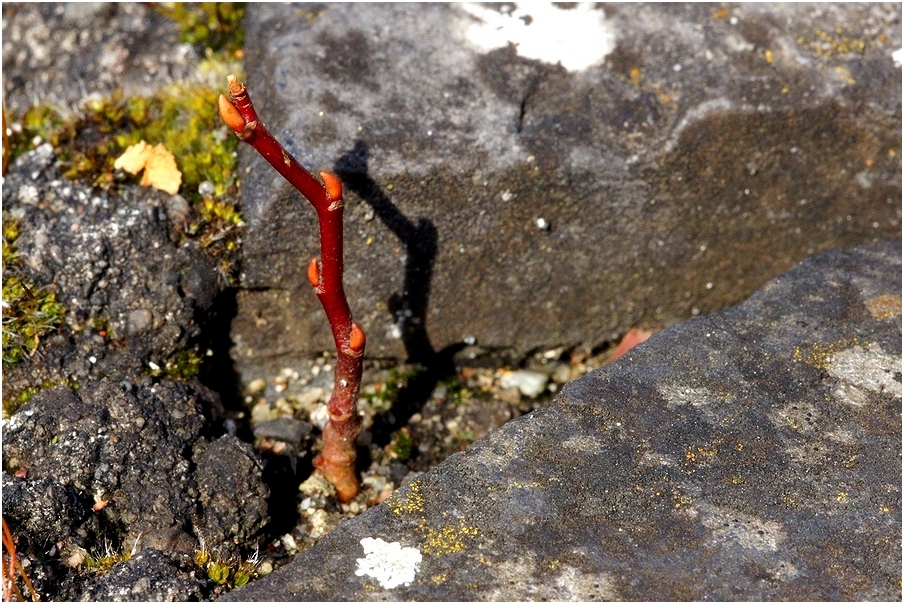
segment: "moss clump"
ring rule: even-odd
[[[103,553],[96,552],[92,555],[86,555],[83,562],[87,568],[99,573],[104,574],[110,571],[116,564],[131,560],[134,553],[131,551],[117,551],[112,548],[109,542],[105,542]]]
[[[2,331],[2,361],[4,366],[15,364],[30,356],[36,351],[42,336],[55,329],[60,325],[65,313],[65,307],[57,301],[55,293],[47,288],[40,288],[31,283],[19,273],[14,243],[18,235],[18,225],[13,221],[3,220],[2,260],[3,276],[2,292],[3,306]]]
[[[157,3],[154,7],[159,13],[177,22],[181,28],[180,41],[204,48],[208,48],[215,52],[222,50],[231,53],[241,51],[244,40],[244,34],[241,25],[245,9],[245,3],[182,3],[168,2],[166,3]]]
[[[189,349],[176,352],[171,357],[162,367],[156,365],[152,366],[150,374],[155,377],[166,376],[177,379],[185,380],[189,380],[198,376],[204,359],[194,350]]]
[[[234,279],[236,272],[235,256],[243,222],[236,207],[237,185],[235,174],[237,138],[229,135],[217,112],[218,89],[178,82],[163,89],[152,96],[124,98],[119,91],[108,98],[89,102],[81,115],[65,117],[49,107],[33,108],[15,122],[11,143],[13,156],[42,141],[51,143],[65,177],[109,191],[127,183],[137,183],[139,178],[114,169],[115,160],[130,146],[143,140],[153,145],[161,143],[174,155],[182,177],[181,193],[198,209],[184,223],[184,235],[196,238],[202,248],[209,248],[213,256],[227,261],[222,271],[228,284]]]
[[[54,145],[58,145],[66,138],[72,136],[65,127],[67,123],[64,119],[61,112],[49,106],[37,106],[29,109],[20,117],[11,116],[9,142],[10,148],[9,161],[14,160],[34,147],[35,143],[48,142]]]
[[[389,379],[384,382],[362,388],[362,396],[366,401],[369,406],[373,408],[376,413],[382,413],[387,412],[398,399],[400,391],[408,385],[408,383],[418,375],[420,371],[414,367],[404,369],[400,370],[395,368],[390,371]]]
[[[79,384],[75,379],[68,378],[60,381],[46,380],[39,385],[26,387],[14,393],[4,393],[3,402],[3,418],[10,418],[21,406],[26,404],[38,393],[43,390],[53,388],[59,386],[65,386],[73,390],[78,390]]]
[[[404,462],[410,459],[414,445],[414,441],[408,429],[404,427],[394,434],[390,446],[391,454],[400,461]]]
[[[193,562],[206,573],[207,578],[219,586],[228,586],[232,588],[238,588],[248,583],[254,576],[260,561],[257,554],[246,560],[238,558],[221,559],[217,554],[209,552],[203,544],[193,555]]]

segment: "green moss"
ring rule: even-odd
[[[194,350],[188,349],[174,353],[163,367],[152,367],[151,375],[155,377],[166,376],[177,379],[188,380],[197,377],[204,359]]]
[[[403,427],[394,434],[390,445],[392,453],[401,461],[405,462],[411,457],[414,443],[410,433],[407,428]]]
[[[245,560],[238,558],[221,559],[217,554],[211,553],[203,544],[194,554],[193,561],[211,581],[219,586],[228,586],[232,588],[237,588],[246,584],[254,577],[256,569],[260,562],[257,554],[249,559]]]
[[[33,385],[14,392],[4,392],[3,403],[3,417],[8,418],[14,414],[21,406],[29,402],[35,395],[43,390],[60,386],[65,386],[76,391],[79,387],[79,383],[71,378],[58,381],[46,380],[39,385]]]
[[[108,98],[89,102],[80,115],[67,118],[47,107],[31,109],[21,118],[12,118],[21,128],[13,129],[11,140],[13,155],[32,148],[35,137],[51,143],[65,177],[106,190],[114,190],[124,184],[137,184],[141,178],[114,169],[115,160],[130,146],[143,140],[152,145],[163,144],[174,156],[182,177],[180,191],[198,210],[183,227],[185,235],[193,237],[216,258],[227,260],[221,272],[228,284],[235,279],[239,236],[243,223],[237,207],[236,152],[238,141],[221,122],[217,109],[219,89],[177,82],[148,97],[123,98],[119,91]],[[198,187],[203,183],[207,183],[201,194]]]
[[[221,562],[217,561],[209,564],[207,568],[207,574],[210,580],[219,585],[226,584],[229,579],[230,573],[229,566]]]
[[[154,7],[158,12],[178,23],[181,30],[180,41],[204,48],[208,48],[215,52],[219,51],[232,52],[240,51],[244,42],[244,34],[241,24],[245,9],[245,3],[157,3]]]
[[[376,385],[367,387],[362,390],[362,395],[368,404],[378,413],[383,413],[388,411],[397,400],[400,392],[409,382],[419,374],[419,369],[412,367],[400,370],[395,368],[390,371],[389,379]]]
[[[15,251],[15,240],[18,236],[18,226],[15,222],[3,219],[3,243],[2,260],[3,278],[2,291],[3,307],[2,330],[2,361],[4,366],[15,364],[30,356],[37,350],[41,337],[55,329],[61,324],[65,313],[65,307],[57,301],[55,293],[47,288],[40,288],[30,282],[19,273],[17,257]]]
[[[124,552],[118,552],[113,550],[109,544],[106,543],[103,554],[95,552],[93,555],[87,555],[84,560],[85,566],[95,571],[103,574],[108,572],[117,564],[130,560],[133,553],[128,551]]]
[[[452,377],[443,382],[447,392],[447,397],[450,403],[455,407],[460,406],[467,402],[472,393],[458,378]]]

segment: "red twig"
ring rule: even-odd
[[[38,595],[26,573],[24,568],[16,556],[16,552],[15,543],[11,532],[4,518],[2,520],[2,545],[9,558],[9,563],[7,564],[0,559],[3,564],[2,572],[4,601],[10,601],[13,593],[19,602],[24,602],[24,597],[15,582],[16,576],[16,571],[18,571],[27,587],[34,602],[40,602]]]
[[[337,176],[328,172],[320,172],[323,184],[313,177],[266,129],[257,114],[244,84],[231,75],[229,79],[229,100],[222,94],[219,99],[219,109],[223,121],[234,130],[239,138],[249,144],[312,204],[318,216],[321,246],[321,259],[313,258],[308,268],[308,277],[326,313],[334,338],[338,358],[335,367],[334,391],[328,404],[330,419],[323,432],[324,449],[315,460],[315,466],[336,487],[338,498],[345,503],[356,496],[360,486],[355,470],[356,449],[355,442],[361,431],[361,419],[357,412],[356,406],[361,380],[365,335],[361,327],[353,321],[343,287],[343,211],[342,184]]]

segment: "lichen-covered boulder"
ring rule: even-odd
[[[231,600],[694,600],[901,600],[901,274],[901,244],[888,240],[849,250],[817,254],[765,286],[739,307],[678,324],[657,334],[613,364],[567,385],[558,399],[546,407],[511,422],[408,484],[383,504],[344,524],[285,568],[227,596]]]
[[[739,303],[765,283],[815,251],[857,245],[878,236],[898,237],[901,227],[901,72],[892,53],[901,47],[901,7],[887,4],[779,5],[652,4],[478,7],[460,4],[250,5],[246,17],[247,85],[262,118],[292,154],[312,170],[336,170],[346,190],[346,287],[354,315],[368,334],[368,354],[424,362],[431,352],[468,344],[523,353],[550,346],[600,345],[641,324],[656,328]],[[319,252],[314,214],[305,201],[250,149],[239,148],[246,230],[244,274],[232,333],[239,370],[247,380],[266,377],[332,345],[329,328],[306,279],[307,264]]]

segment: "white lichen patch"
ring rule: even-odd
[[[901,399],[902,395],[901,373],[902,363],[901,357],[888,354],[876,343],[865,345],[859,345],[833,354],[829,357],[827,370],[830,376],[839,382],[834,394],[839,401],[856,406],[866,405],[871,395],[887,393]]]
[[[422,559],[422,553],[416,548],[403,547],[399,542],[388,543],[379,538],[365,538],[360,541],[366,557],[357,559],[358,568],[355,573],[358,576],[366,576],[376,579],[381,586],[386,589],[392,589],[402,585],[409,585],[414,579],[419,570]]]
[[[569,566],[565,566],[555,581],[555,586],[560,589],[556,593],[553,599],[573,602],[592,601],[614,601],[621,600],[617,591],[615,582],[610,574],[585,574],[580,570]]]
[[[682,407],[691,408],[697,411],[706,422],[713,424],[720,422],[724,416],[721,412],[722,404],[726,403],[732,396],[724,396],[705,387],[698,387],[670,382],[664,382],[657,385],[658,392],[667,402],[667,410],[674,411]]]
[[[814,433],[819,428],[821,416],[820,412],[816,406],[802,401],[798,401],[787,404],[775,412],[770,414],[770,418],[773,424],[778,428],[790,428],[799,433],[809,435]]]
[[[575,436],[577,437],[572,437],[562,442],[562,447],[577,452],[583,452],[591,454],[601,453],[603,446],[599,440],[589,436]]]
[[[681,406],[690,406],[696,408],[706,407],[712,405],[717,402],[717,398],[709,389],[702,387],[693,387],[666,383],[657,385],[657,389],[661,396],[667,400],[667,407],[671,410]]]
[[[704,506],[699,509],[699,517],[703,525],[711,530],[713,543],[717,545],[729,542],[733,542],[744,548],[760,551],[776,552],[780,543],[786,541],[786,535],[781,524],[775,521],[765,520],[733,510],[711,506]]]
[[[580,3],[570,8],[561,8],[551,3],[536,3],[524,8],[517,5],[511,10],[501,10],[477,4],[464,4],[460,6],[471,15],[467,26],[466,37],[473,44],[484,50],[491,50],[513,44],[520,56],[553,64],[559,63],[569,71],[583,70],[599,62],[615,49],[615,29],[605,20],[603,11],[588,3]]]

